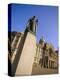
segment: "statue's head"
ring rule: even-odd
[[[32,19],[35,19],[37,17],[33,16]]]

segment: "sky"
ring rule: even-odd
[[[9,14],[9,20],[10,18],[11,17],[11,30],[14,31],[20,32],[24,32],[25,29],[28,21],[32,16],[36,16],[38,20],[38,24],[37,28],[36,39],[38,43],[40,39],[43,35],[44,40],[50,44],[51,43],[54,47],[56,50],[58,47],[58,7],[56,6],[49,6],[37,5],[33,5],[19,4],[12,4],[11,9],[11,16]]]

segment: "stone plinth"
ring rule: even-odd
[[[30,32],[28,32],[26,37],[22,51],[21,56],[19,60],[19,62],[16,70],[15,75],[31,75],[32,73],[32,68],[34,60],[34,58],[36,51],[36,36],[34,35]],[[22,42],[22,44],[23,44],[23,43]]]

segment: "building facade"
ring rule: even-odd
[[[40,65],[41,68],[51,68],[52,69],[58,68],[58,50],[54,50],[54,48],[53,45],[49,44],[44,41],[43,37],[40,40],[38,44],[36,43],[36,53],[34,58],[34,65],[38,66],[37,65]],[[21,39],[23,37],[24,33],[21,33],[21,32],[13,32],[11,33],[11,42],[10,42],[10,40],[8,42],[9,42],[9,45],[11,49],[11,52],[9,52],[10,54],[9,54],[9,59],[12,60],[14,59],[14,56],[13,56],[13,58],[12,58],[12,55],[15,55],[16,52],[17,52],[18,49],[18,46]],[[10,43],[12,43],[10,44]],[[9,51],[10,51],[10,50]],[[10,57],[11,57],[11,58]],[[12,58],[12,59],[11,58]],[[11,61],[12,62],[12,61]]]
[[[55,51],[53,45],[49,44],[43,40],[43,39],[42,37],[37,45],[36,43],[36,54],[34,60],[34,64],[35,66],[40,65],[41,68],[48,68],[53,69],[58,68],[58,50]]]

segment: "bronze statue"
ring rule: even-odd
[[[34,15],[33,17],[29,19],[27,25],[28,29],[35,33],[36,33],[36,27],[38,24],[38,20]]]

